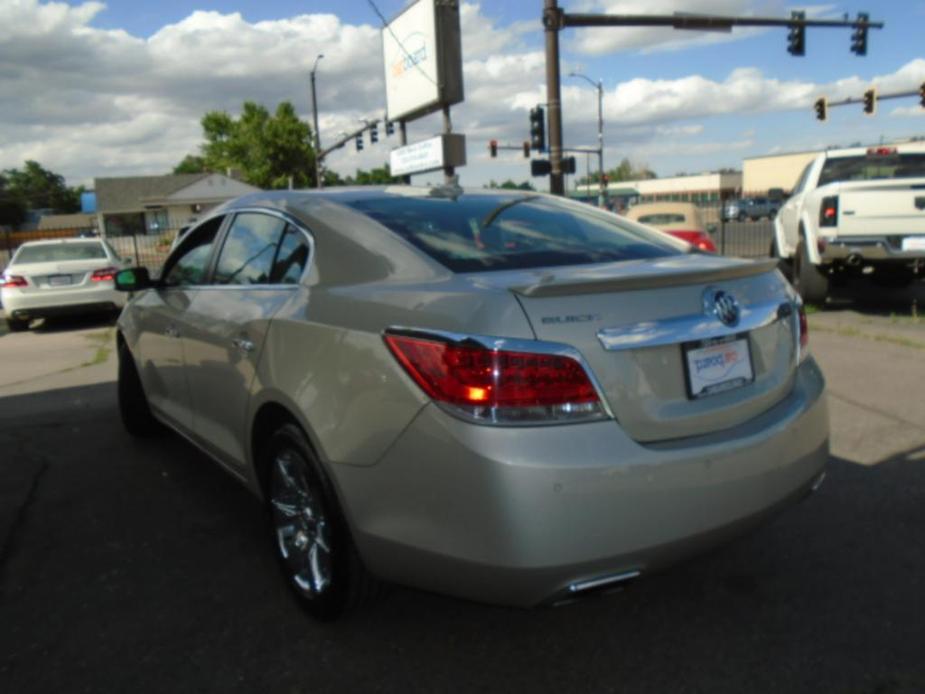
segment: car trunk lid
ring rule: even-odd
[[[838,184],[839,219],[838,236],[925,235],[925,178],[851,182]]]
[[[508,277],[508,288],[517,296],[539,340],[570,344],[581,351],[621,427],[636,440],[647,442],[701,435],[728,428],[754,417],[778,402],[792,387],[797,356],[798,322],[791,293],[772,262],[755,262],[695,254],[590,267],[558,268]],[[739,309],[738,323],[726,326],[716,315],[716,295],[735,298]],[[732,383],[724,385],[725,362],[718,370],[709,366],[714,356],[730,357]],[[705,384],[704,376],[716,383],[710,394],[691,392]]]

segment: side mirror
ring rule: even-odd
[[[117,272],[114,279],[115,287],[118,291],[132,292],[144,290],[154,286],[150,278],[147,268],[143,267],[135,267]]]

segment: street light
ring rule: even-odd
[[[604,181],[604,175],[603,152],[604,148],[603,137],[603,113],[602,109],[603,87],[601,79],[595,82],[584,74],[572,72],[568,76],[581,78],[588,82],[597,89],[598,99],[598,137],[599,183],[600,189],[598,203],[599,207],[605,206],[606,193],[606,189]]]
[[[315,162],[316,188],[322,188],[323,184],[321,174],[321,162],[319,157],[321,150],[320,136],[318,124],[318,113],[315,80],[315,75],[319,61],[324,57],[324,54],[318,54],[313,64],[310,74],[315,138]]]

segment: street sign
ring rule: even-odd
[[[443,169],[449,167],[457,167],[466,165],[465,135],[452,133],[442,135],[392,150],[390,154],[390,171],[393,176],[398,176],[422,173]]]

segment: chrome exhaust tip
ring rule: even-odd
[[[638,569],[624,572],[572,583],[568,587],[568,591],[572,595],[606,587],[614,584],[621,583],[637,578],[642,574]]]

